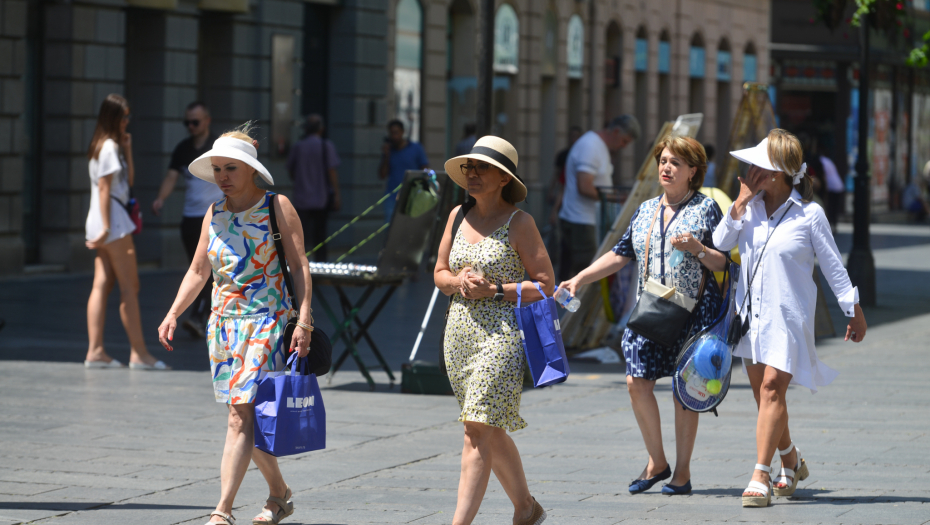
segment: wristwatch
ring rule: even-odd
[[[703,259],[706,255],[706,246],[702,246],[702,248],[701,252],[697,254],[698,259]]]
[[[504,298],[504,293],[503,286],[500,284],[496,284],[497,292],[493,297],[494,302],[495,301],[502,301]]]

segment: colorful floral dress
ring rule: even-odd
[[[722,219],[722,212],[714,200],[701,193],[695,193],[679,210],[669,225],[664,222],[663,196],[645,202],[634,212],[629,228],[613,250],[616,254],[638,260],[638,300],[644,289],[643,275],[646,241],[657,207],[662,207],[652,229],[649,266],[649,273],[654,280],[658,280],[667,286],[675,286],[678,291],[693,299],[697,299],[704,267],[697,257],[685,251],[683,261],[675,267],[670,267],[669,260],[674,249],[670,240],[679,234],[690,233],[709,250],[716,249],[713,242],[713,232]],[[665,347],[628,329],[624,333],[621,343],[626,363],[626,372],[629,376],[653,380],[673,375],[678,354],[686,339],[714,321],[720,311],[722,298],[714,276],[708,271],[704,294],[698,301],[678,340],[673,347]]]
[[[506,301],[495,301],[491,298],[468,299],[457,293],[453,297],[445,331],[444,352],[449,378],[461,409],[459,421],[469,421],[482,423],[512,432],[526,427],[526,423],[519,414],[525,358],[514,311],[514,303]],[[525,272],[521,259],[509,241],[510,221],[518,211],[513,213],[507,223],[479,242],[472,245],[466,241],[461,228],[455,236],[449,257],[450,270],[456,275],[465,267],[480,268],[486,280],[493,284],[505,284],[523,281]]]
[[[215,204],[209,234],[208,256],[213,269],[212,314],[209,321],[207,337],[216,402],[241,404],[254,402],[259,380],[263,373],[283,370],[287,358],[282,336],[288,319],[293,314],[291,299],[286,295],[281,264],[269,228],[269,209],[274,193],[266,192],[265,196],[250,209],[236,213],[227,210],[225,198]]]

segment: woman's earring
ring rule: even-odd
[[[776,179],[774,176],[772,179],[772,182],[775,182],[776,180]]]

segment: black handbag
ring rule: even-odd
[[[639,335],[667,347],[672,347],[679,338],[691,315],[692,311],[673,302],[644,289],[630,316],[626,327]],[[645,261],[643,275],[644,288],[648,278],[649,254],[651,242],[651,234],[661,206],[657,206],[646,240]],[[697,298],[696,307],[703,295],[706,282],[707,271],[702,266],[702,279]]]
[[[311,372],[318,376],[326,375],[332,367],[332,346],[329,338],[320,328],[315,327],[311,334],[311,340],[308,349],[308,356]],[[292,302],[297,301],[287,264],[286,258],[277,223],[275,209],[276,193],[269,204],[269,224],[283,274],[287,293],[291,297]],[[285,327],[283,336],[285,348],[290,350],[292,338],[300,316],[294,316],[289,319]],[[294,306],[295,311],[299,311],[295,304]]]
[[[444,355],[444,338],[447,320],[452,303],[452,296],[450,296],[443,322],[443,325],[440,336],[439,355],[439,372],[447,377],[448,373]],[[465,216],[471,208],[475,205],[475,201],[469,199],[466,203],[461,206],[453,221],[451,236],[453,244],[457,233]]]

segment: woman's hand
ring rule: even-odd
[[[307,357],[308,353],[308,350],[312,335],[312,332],[305,329],[299,326],[297,326],[294,331],[291,342],[291,347],[288,351],[292,352],[296,349],[299,358]]]
[[[177,326],[177,318],[173,313],[168,313],[158,329],[159,341],[167,351],[174,351],[169,341],[173,340],[173,336]]]
[[[94,239],[85,241],[85,246],[89,249],[97,249],[103,246],[108,238],[109,234],[105,229]]]
[[[132,144],[132,140],[131,133],[124,132],[120,138],[121,145],[124,152],[131,151]]]
[[[497,293],[496,286],[491,284],[484,278],[474,273],[469,273],[464,276],[463,283],[464,289],[463,296],[470,299],[478,299],[492,297]]]
[[[673,247],[678,250],[689,253],[695,256],[704,249],[704,245],[699,241],[690,233],[685,233],[676,235],[671,238],[671,242]]]
[[[850,321],[847,328],[847,332],[844,341],[848,341],[851,339],[852,341],[857,343],[863,340],[867,330],[867,326],[863,311],[858,303],[854,305],[854,316]]]
[[[581,281],[581,274],[580,274],[566,281],[564,281],[559,285],[557,289],[567,289],[572,297],[575,297],[577,289],[583,284]]]
[[[466,266],[456,275],[457,283],[457,291],[464,296],[466,295],[465,280],[466,276],[470,273],[472,269],[470,266]]]

